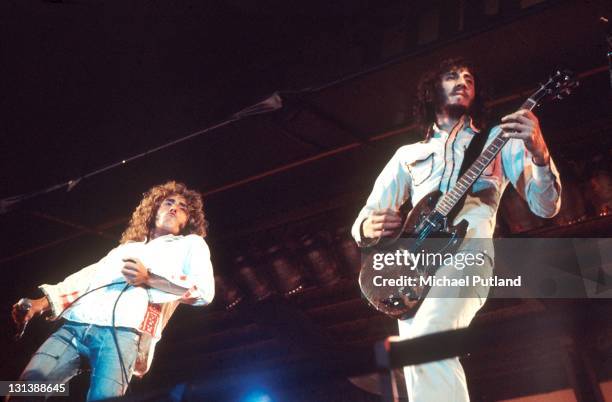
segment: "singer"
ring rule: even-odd
[[[44,297],[14,304],[13,319],[22,328],[33,318],[50,310],[52,319],[65,318],[65,324],[48,338],[35,353],[20,377],[20,381],[42,381],[67,382],[80,371],[81,359],[87,359],[91,367],[91,382],[87,397],[88,402],[124,395],[132,375],[142,376],[150,369],[155,345],[160,340],[162,331],[179,303],[201,306],[209,304],[214,296],[214,280],[209,250],[204,238],[206,234],[206,224],[201,195],[180,183],[171,181],[150,189],[135,210],[118,246],[99,261],[78,271],[56,285],[40,285]]]

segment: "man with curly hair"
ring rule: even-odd
[[[161,337],[162,330],[180,303],[202,306],[209,304],[214,296],[214,280],[209,250],[205,241],[206,229],[202,198],[198,192],[189,189],[183,184],[172,181],[153,187],[147,192],[134,212],[118,246],[99,261],[71,275],[56,285],[40,285],[44,297],[30,301],[32,306],[25,315],[19,313],[17,303],[12,311],[15,322],[22,324],[50,310],[53,319],[64,318],[66,323],[47,339],[33,356],[21,376],[21,381],[49,381],[65,383],[79,372],[82,359],[86,359],[91,367],[91,383],[86,400],[93,401],[124,395],[132,375],[143,376],[148,370],[152,361],[155,344]]]
[[[353,225],[352,234],[360,247],[374,246],[383,237],[394,237],[403,224],[398,208],[408,201],[414,206],[429,193],[438,190],[444,193],[452,189],[458,179],[466,151],[472,142],[483,145],[502,132],[509,141],[468,191],[464,203],[454,217],[454,225],[465,219],[468,223],[467,234],[460,251],[475,253],[484,250],[489,256],[474,274],[484,277],[491,277],[493,252],[489,243],[495,227],[496,212],[504,190],[510,182],[526,201],[532,212],[542,217],[553,217],[560,208],[560,186],[559,176],[543,139],[538,120],[531,111],[521,110],[503,117],[500,124],[489,131],[484,129],[485,111],[481,84],[475,68],[464,59],[449,59],[425,74],[418,85],[415,113],[425,135],[424,141],[400,147],[380,174],[368,199]],[[450,289],[431,289],[413,318],[398,320],[400,337],[409,338],[468,326],[488,297],[488,286],[468,286]],[[435,401],[470,401],[464,372],[458,358],[454,358],[403,368],[410,402]],[[449,264],[439,268],[435,275],[459,279],[469,273]],[[469,247],[484,247],[480,251]]]

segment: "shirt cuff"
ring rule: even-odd
[[[365,247],[369,247],[377,244],[380,240],[380,238],[367,238],[363,233],[363,225],[367,217],[362,219],[361,218],[356,235],[354,237],[357,243],[357,244],[360,248]]]
[[[554,176],[551,169],[550,163],[546,165],[542,166],[532,163],[532,174],[533,180],[537,183],[550,183],[554,181]]]
[[[63,310],[64,309],[60,309],[56,300],[52,295],[52,293],[49,289],[50,285],[41,285],[38,287],[42,292],[47,299],[49,303],[51,314],[51,320],[55,319],[60,315]]]

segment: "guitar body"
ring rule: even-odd
[[[400,318],[405,317],[416,311],[427,294],[428,287],[419,285],[420,277],[426,277],[434,274],[439,266],[434,265],[422,266],[417,266],[412,269],[404,265],[386,264],[382,270],[374,269],[374,259],[377,254],[392,254],[408,252],[413,254],[422,253],[437,253],[441,254],[454,253],[460,245],[466,233],[468,224],[465,220],[454,226],[448,225],[445,217],[438,214],[435,209],[441,194],[438,190],[427,195],[405,216],[402,228],[395,237],[383,239],[376,245],[363,250],[362,262],[359,279],[362,294],[375,309],[394,318]],[[417,285],[413,286],[375,286],[375,282],[380,283],[380,278],[376,280],[377,276],[387,278],[413,277]]]

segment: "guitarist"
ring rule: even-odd
[[[500,124],[490,130],[484,130],[484,106],[482,85],[473,66],[463,59],[450,59],[423,75],[418,84],[415,114],[423,129],[425,136],[424,141],[400,147],[378,176],[371,193],[353,225],[352,235],[360,247],[374,246],[382,238],[396,236],[403,223],[398,209],[407,201],[413,205],[430,192],[439,190],[444,193],[450,190],[458,179],[463,160],[470,143],[480,136],[487,135],[490,141],[501,129],[509,141],[467,193],[465,200],[454,217],[455,224],[464,219],[468,222],[467,239],[491,239],[495,228],[496,212],[504,190],[509,182],[526,201],[534,215],[551,218],[559,211],[561,186],[558,173],[542,135],[537,117],[530,111],[522,109],[503,117]],[[398,319],[400,336],[405,339],[468,326],[477,312],[485,303],[489,289],[485,286],[463,286],[454,293],[437,294],[433,287],[412,319]],[[410,402],[436,401],[470,401],[464,372],[458,357],[404,368]],[[456,278],[469,273],[452,266],[441,266],[435,274]],[[477,267],[479,276],[492,276],[492,259],[486,257],[484,266]]]

